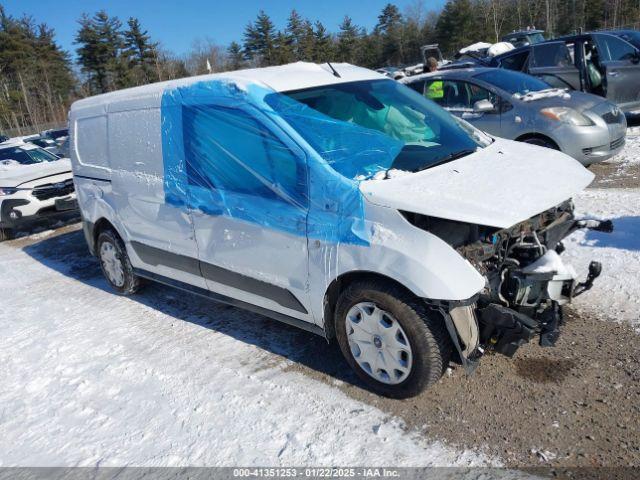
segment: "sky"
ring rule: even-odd
[[[178,54],[186,53],[195,39],[209,38],[222,45],[228,45],[232,40],[241,41],[244,28],[249,21],[253,21],[261,8],[274,20],[277,28],[284,28],[289,14],[293,7],[303,16],[313,20],[320,20],[330,32],[336,32],[344,16],[348,14],[356,24],[370,29],[376,24],[378,15],[388,0],[267,0],[229,0],[225,1],[199,0],[113,0],[109,1],[89,0],[58,0],[54,2],[47,0],[0,0],[8,14],[15,16],[32,15],[38,23],[44,22],[55,29],[57,42],[66,50],[73,53],[76,47],[73,42],[78,26],[77,21],[82,13],[92,14],[103,8],[110,14],[117,16],[124,22],[130,16],[138,17],[144,27],[155,41],[160,41],[163,47]],[[445,0],[394,0],[403,13],[407,7],[421,2],[425,10],[440,9]]]

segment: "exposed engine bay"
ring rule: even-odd
[[[541,346],[553,346],[558,338],[562,321],[562,306],[590,288],[602,270],[599,262],[590,262],[588,279],[578,283],[574,269],[563,264],[560,255],[564,250],[563,239],[578,228],[587,228],[607,232],[614,230],[611,221],[575,220],[573,202],[569,200],[508,229],[501,229],[442,219],[413,213],[402,212],[406,219],[415,226],[434,234],[451,245],[486,278],[485,288],[465,305],[447,301],[445,306],[437,302],[432,306],[443,314],[463,364],[472,363],[488,349],[510,356],[514,355],[518,348],[538,335]]]

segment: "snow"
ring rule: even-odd
[[[623,164],[626,166],[640,164],[640,127],[628,128],[625,146],[621,153],[620,153],[608,161],[610,162]]]
[[[557,88],[553,88],[551,89],[546,89],[538,91],[530,92],[524,94],[516,93],[512,96],[517,99],[525,102],[529,102],[538,100],[543,99],[557,97],[561,97],[565,99],[570,99],[571,96],[566,90]]]
[[[476,52],[481,50],[485,50],[492,46],[493,44],[485,42],[477,42],[461,49],[459,51],[460,54],[464,54],[470,52]]]
[[[576,274],[571,265],[565,265],[559,255],[555,251],[551,250],[537,260],[523,269],[523,273],[534,273],[538,274],[555,272],[558,275],[567,275],[575,278]]]
[[[0,311],[0,385],[0,466],[40,466],[367,465],[421,466],[436,465],[480,465],[491,460],[478,453],[458,450],[405,431],[400,422],[373,407],[350,398],[334,386],[301,372],[306,349],[313,348],[325,355],[336,355],[321,339],[251,314],[155,285],[132,297],[121,297],[108,290],[95,261],[87,253],[80,230],[56,236],[0,243],[0,289],[3,293],[3,307]]]
[[[586,278],[588,265],[591,260],[601,261],[603,267],[601,276],[595,281],[593,288],[575,299],[574,305],[579,309],[586,309],[599,314],[603,320],[624,321],[629,322],[640,331],[640,189],[595,189],[587,190],[575,197],[576,215],[583,218],[613,219],[614,233],[607,233],[585,230],[577,231],[564,241],[567,248],[562,259],[576,268],[580,279]]]
[[[515,49],[515,47],[509,42],[499,42],[490,46],[487,51],[487,55],[491,57],[497,56],[499,55]]]

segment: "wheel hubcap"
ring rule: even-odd
[[[122,287],[124,284],[124,271],[121,260],[118,257],[117,252],[113,244],[109,242],[102,242],[100,249],[100,258],[105,274],[110,282],[117,287]]]
[[[370,302],[363,302],[355,305],[348,311],[345,324],[348,342],[353,357],[361,368],[369,375],[380,382],[388,384],[398,384],[405,380],[411,371],[412,363],[412,351],[407,336],[397,320],[390,314]]]

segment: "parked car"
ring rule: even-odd
[[[10,239],[16,229],[49,217],[67,215],[73,210],[77,209],[70,160],[60,158],[35,145],[18,141],[11,141],[0,144],[0,240]]]
[[[529,28],[518,31],[514,31],[503,36],[501,40],[503,42],[509,42],[516,48],[524,46],[532,45],[543,42],[546,40],[544,36],[544,30],[540,30],[533,28]]]
[[[57,129],[51,129],[41,132],[40,136],[43,138],[48,138],[55,141],[59,140],[59,139],[68,137],[69,133],[68,128],[61,128]]]
[[[537,44],[520,48],[480,63],[490,66],[525,72],[543,79],[551,85],[562,88],[566,87],[602,96],[615,103],[625,112],[640,109],[640,40],[637,32],[623,30],[619,31],[597,32],[568,36]]]
[[[580,92],[555,89],[540,79],[514,71],[490,68],[472,68],[451,70],[426,74],[401,80],[407,85],[427,97],[433,90],[433,85],[439,85],[438,95],[431,99],[453,114],[462,118],[481,130],[496,136],[560,150],[586,165],[606,160],[624,148],[627,123],[624,115],[616,105],[597,96]]]
[[[372,71],[346,64],[296,64],[202,76],[144,86],[79,100],[70,108],[71,156],[85,236],[91,252],[97,255],[108,284],[120,294],[134,294],[146,278],[268,316],[336,340],[350,365],[373,390],[393,397],[413,396],[439,379],[452,358],[471,371],[486,348],[512,356],[520,345],[539,335],[542,345],[552,345],[558,334],[562,305],[589,287],[600,271],[594,262],[589,279],[579,284],[558,255],[563,237],[586,224],[575,221],[570,197],[591,183],[594,175],[564,153],[486,135],[405,86]],[[589,225],[603,229],[607,225],[594,221]]]

